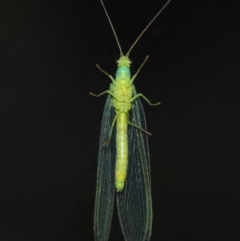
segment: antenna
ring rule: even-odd
[[[157,13],[144,29],[137,38],[128,51],[126,55],[128,56],[130,53],[130,52],[142,36],[150,26],[160,14],[170,2],[172,0],[168,0],[165,4]],[[120,55],[124,55],[123,54],[120,43],[118,39],[117,35],[110,18],[106,8],[103,2],[103,0],[100,0],[100,1],[102,5],[109,22],[114,35],[118,46],[120,51]]]
[[[170,2],[172,0],[168,0],[165,4],[158,12],[148,24],[140,34],[133,44],[132,45],[128,51],[126,55],[129,55],[130,53],[130,52],[139,40],[149,27],[155,20],[159,15],[165,8]]]
[[[108,13],[104,4],[102,0],[100,0],[100,1],[102,5],[104,10],[109,22],[114,35],[118,46],[120,51],[120,55],[123,55],[122,49],[121,48],[120,43],[118,39],[117,35],[112,23]]]

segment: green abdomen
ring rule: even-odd
[[[128,158],[128,143],[127,132],[128,122],[127,113],[122,112],[119,116],[117,120],[116,146],[117,152],[116,158],[115,177],[116,187],[117,191],[122,191],[126,178],[127,174]]]

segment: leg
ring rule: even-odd
[[[107,91],[101,92],[101,93],[97,95],[91,92],[89,94],[95,97],[99,97],[105,94],[108,94],[113,95],[113,93],[109,90],[105,90]]]
[[[107,90],[97,95],[91,92],[89,94],[95,97],[99,97],[105,94],[109,94],[117,100],[117,101],[122,102],[122,101],[113,94],[114,93],[109,90]]]
[[[130,84],[129,82],[129,86],[132,85],[133,82],[136,77],[140,71],[143,66],[146,62],[149,57],[150,56],[146,56],[145,60],[143,62],[140,66],[136,73],[135,73],[131,79]]]
[[[144,132],[149,135],[152,135],[152,133],[151,133],[146,130],[145,130],[138,126],[132,123],[128,122],[128,124]]]
[[[151,103],[149,99],[148,99],[142,94],[140,93],[134,96],[134,97],[129,100],[129,102],[131,102],[135,100],[137,98],[142,97],[148,104],[154,106],[162,104],[160,102],[156,103]]]
[[[98,64],[95,66],[102,72],[110,78],[113,83],[115,83],[115,81],[113,77],[105,71],[103,69],[102,70]]]
[[[110,142],[112,134],[113,129],[117,119],[120,113],[119,111],[115,116],[112,123],[110,128],[109,139],[105,142],[103,143],[103,147],[104,146]]]

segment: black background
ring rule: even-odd
[[[102,113],[106,97],[96,99],[89,95],[90,91],[98,93],[108,88],[111,81],[94,66],[98,63],[104,69],[114,75],[116,68],[115,60],[119,57],[119,51],[99,0],[75,1],[27,1],[7,0],[0,3],[0,167],[0,241],[57,241],[94,240],[93,227],[93,212],[95,192],[98,145]],[[162,105],[158,107],[152,107],[144,103],[149,131],[153,133],[149,141],[151,158],[154,217],[152,240],[173,241],[186,240],[237,240],[240,218],[239,206],[240,136],[240,5],[239,1],[173,0],[142,38],[132,51],[130,56],[133,60],[132,72],[134,73],[146,56],[151,56],[135,81],[138,92],[142,92],[153,102],[161,101]],[[118,35],[124,51],[128,49],[140,32],[166,1],[160,0],[106,0],[105,3]],[[116,216],[113,222],[114,229],[109,240],[123,240]],[[228,238],[234,234],[236,238]]]

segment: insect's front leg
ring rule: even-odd
[[[100,67],[97,63],[96,67],[102,72],[109,77],[114,84],[116,83],[115,79],[112,77],[113,76],[109,74],[101,68]]]
[[[149,57],[148,54],[145,59],[141,65],[140,66],[136,73],[134,74],[129,83],[129,86],[131,86],[138,74],[143,66],[146,62]]]

